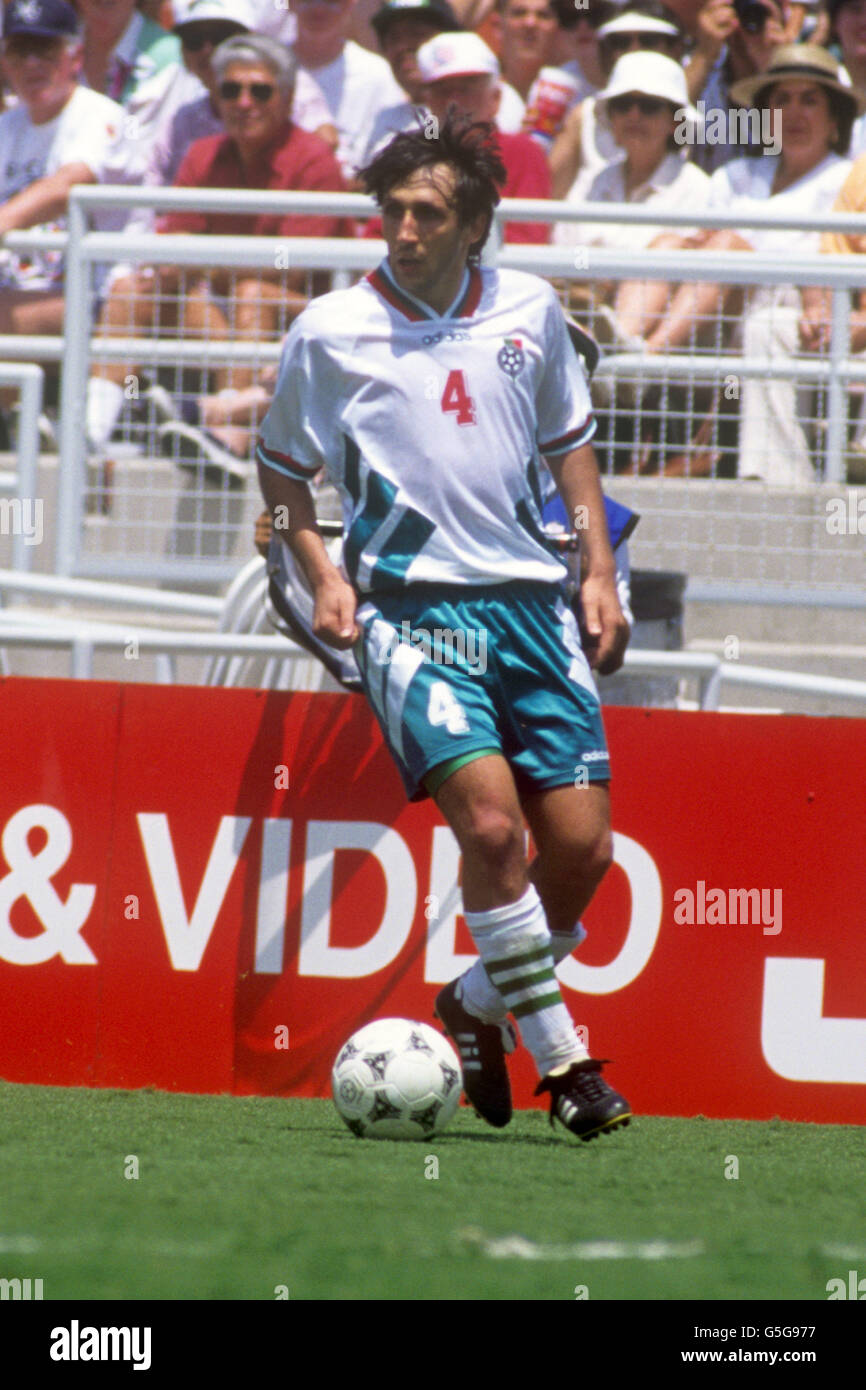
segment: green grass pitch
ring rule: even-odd
[[[463,1107],[445,1135],[423,1143],[356,1140],[327,1101],[218,1097],[23,1086],[0,1082],[0,1277],[42,1279],[45,1299],[439,1300],[780,1299],[827,1300],[826,1283],[857,1264],[866,1272],[866,1187],[862,1175],[863,1132],[853,1127],[638,1117],[627,1129],[584,1145],[549,1127],[545,1111],[521,1112],[506,1131],[494,1132]]]

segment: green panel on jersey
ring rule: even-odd
[[[367,476],[367,501],[363,510],[353,521],[344,542],[343,559],[350,581],[356,583],[361,554],[372,536],[385,520],[397,495],[397,487],[374,471],[370,469]]]
[[[370,588],[374,592],[377,588],[394,587],[388,581],[397,579],[403,584],[410,565],[435,529],[433,522],[414,510],[407,508],[404,515],[391,534],[372,572]]]
[[[354,519],[344,542],[343,559],[350,580],[357,585],[361,556],[396,505],[404,514],[386,539],[372,569],[369,586],[371,591],[403,587],[409,567],[435,529],[434,522],[409,506],[398,507],[396,486],[373,469],[367,469],[366,503],[359,515]],[[356,448],[352,454],[347,445],[346,462],[347,486],[352,491],[347,475],[358,467],[359,458]],[[356,496],[360,496],[360,483],[358,479]]]

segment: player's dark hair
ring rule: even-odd
[[[487,215],[484,234],[469,248],[469,260],[477,260],[489,236],[495,208],[501,198],[500,190],[506,179],[506,171],[497,146],[495,125],[483,122],[472,122],[458,115],[452,106],[443,121],[432,125],[429,116],[419,129],[400,133],[357,173],[365,190],[382,207],[391,189],[403,183],[421,168],[444,164],[453,168],[457,176],[454,192],[454,202],[459,224],[464,227],[480,213]]]

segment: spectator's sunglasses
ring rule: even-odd
[[[211,26],[203,23],[199,23],[181,32],[180,38],[183,48],[191,52],[197,52],[208,46],[215,47],[227,39],[238,35],[239,31],[237,27],[230,25],[217,25]]]
[[[601,39],[601,44],[613,55],[620,56],[635,49],[635,44],[639,50],[666,53],[679,41],[672,35],[656,33],[637,33],[633,32],[610,35]]]
[[[218,89],[220,98],[230,102],[237,101],[243,91],[248,91],[256,103],[263,105],[270,101],[275,91],[275,85],[267,82],[258,82],[244,83],[233,80],[226,80],[221,82]]]
[[[622,116],[636,106],[642,116],[651,117],[658,114],[670,106],[664,99],[636,94],[624,94],[609,99],[607,104],[609,113]]]

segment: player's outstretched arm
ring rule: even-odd
[[[622,665],[631,630],[620,605],[616,587],[616,566],[608,534],[603,497],[595,455],[591,445],[584,445],[564,455],[548,457],[547,462],[564,502],[574,528],[581,536],[581,596],[584,648],[590,665],[602,674],[611,674]]]
[[[337,649],[348,649],[358,637],[359,631],[355,622],[356,596],[351,586],[330,559],[318,528],[312,496],[306,484],[291,479],[259,462],[258,470],[262,494],[273,518],[275,530],[290,548],[305,574],[314,598],[313,632],[319,638]]]

